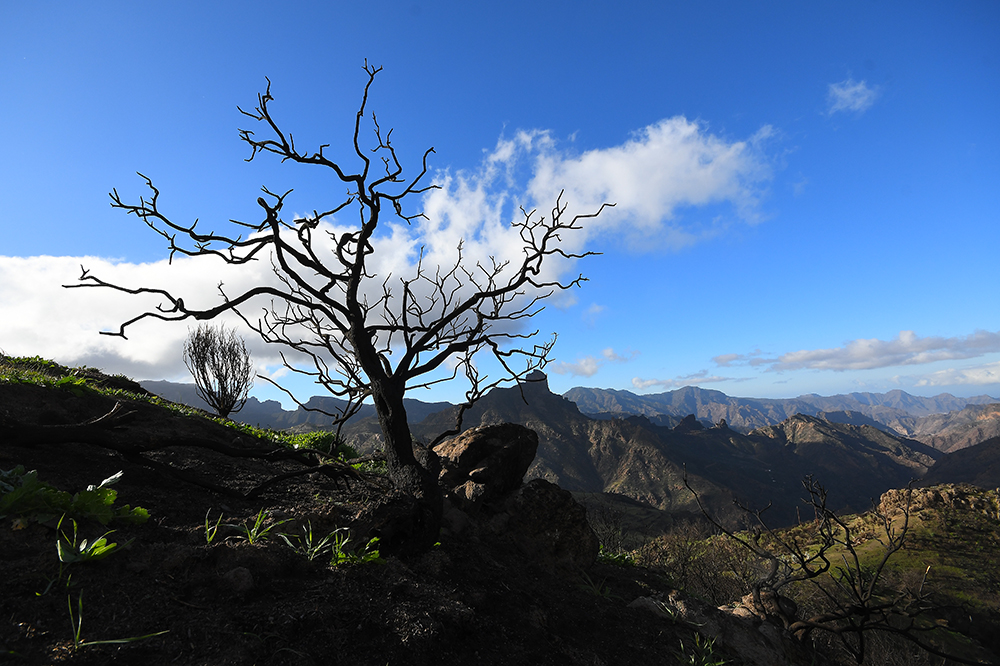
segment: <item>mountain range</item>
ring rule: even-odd
[[[918,420],[923,417],[962,410],[969,405],[984,405],[1000,401],[987,395],[959,398],[946,393],[931,397],[914,396],[901,390],[895,390],[885,393],[855,393],[826,396],[808,394],[788,399],[768,399],[731,397],[719,391],[690,387],[657,394],[639,395],[627,391],[576,387],[566,392],[564,396],[575,402],[583,413],[594,416],[606,414],[642,414],[652,418],[681,417],[691,414],[708,423],[715,423],[725,418],[730,428],[745,432],[761,427],[775,424],[795,414],[807,414],[857,412],[900,434],[911,436],[919,431]]]
[[[675,427],[685,416],[692,415],[708,428],[725,420],[727,427],[743,434],[779,423],[797,414],[816,416],[831,422],[875,427],[895,436],[912,438],[945,452],[957,450],[1000,435],[1000,400],[986,395],[962,398],[945,393],[930,397],[915,396],[899,390],[882,393],[861,392],[829,396],[810,394],[788,399],[768,399],[733,397],[719,391],[690,387],[662,393],[641,395],[622,390],[577,387],[566,392],[563,397],[575,403],[581,414],[598,421],[637,415],[645,416],[653,425]],[[335,413],[344,402],[331,397],[314,396],[294,411],[284,410],[278,401],[250,398],[235,418],[250,424],[277,429],[314,429],[328,427],[334,420],[322,412]],[[196,385],[159,381],[142,381],[144,388],[165,398],[204,409],[211,408],[197,396]],[[410,423],[417,423],[429,416],[453,408],[447,401],[430,403],[407,398],[405,404]],[[365,404],[351,424],[374,416],[374,407]]]
[[[1000,403],[987,396],[977,397],[975,406],[947,394],[924,399],[897,390],[886,394],[861,393],[827,397],[809,395],[787,400],[733,398],[720,392],[691,388],[643,397],[624,391],[574,389],[561,396],[551,392],[542,374],[523,386],[493,390],[464,414],[463,428],[502,422],[521,423],[539,433],[539,449],[527,478],[545,478],[573,492],[619,499],[652,512],[697,515],[699,508],[689,484],[714,514],[734,524],[742,515],[733,498],[756,509],[772,504],[768,517],[775,524],[790,524],[801,518],[796,511],[803,497],[802,478],[811,475],[828,487],[831,505],[842,511],[865,510],[882,492],[925,476],[946,451],[966,445],[1000,424]],[[336,399],[314,397],[294,412],[282,410],[278,402],[249,400],[238,419],[274,428],[315,429],[329,425],[331,418],[311,409],[336,409]],[[407,400],[406,408],[414,437],[427,442],[454,425],[457,408],[449,404]],[[341,434],[361,453],[381,448],[381,431],[370,406],[352,419]],[[143,382],[144,387],[166,398],[192,405],[193,385]],[[904,435],[930,431],[931,423],[936,430],[930,444]],[[957,407],[944,415],[932,411]]]

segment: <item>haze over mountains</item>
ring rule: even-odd
[[[922,399],[897,390],[886,394],[862,393],[825,397],[811,394],[788,400],[735,398],[720,392],[690,387],[665,393],[642,396],[623,391],[576,388],[561,396],[551,392],[542,374],[537,381],[518,387],[493,390],[465,414],[462,428],[504,422],[520,423],[539,432],[539,450],[527,477],[548,479],[576,493],[599,493],[644,507],[652,513],[698,513],[695,497],[684,485],[685,476],[711,510],[731,521],[739,518],[733,497],[759,508],[774,503],[768,515],[776,524],[796,522],[804,475],[813,475],[829,488],[831,504],[842,510],[863,510],[884,491],[923,477],[950,451],[976,444],[1000,433],[1000,402],[986,395],[964,400],[947,394]],[[330,425],[331,417],[309,409],[283,410],[278,402],[250,400],[236,418],[266,427],[310,430]],[[427,442],[454,425],[457,408],[449,404],[407,400],[406,407],[414,437]],[[368,407],[350,421],[342,432],[347,442],[364,453],[381,448],[381,434],[373,409]],[[144,387],[166,398],[200,407],[193,385],[143,382]],[[333,412],[339,401],[328,397],[314,397],[305,407]]]
[[[903,435],[911,436],[919,433],[918,418],[962,410],[968,406],[1000,403],[998,399],[985,395],[961,399],[946,393],[931,397],[914,396],[901,390],[884,393],[856,393],[828,396],[809,394],[789,399],[764,399],[731,397],[718,391],[689,387],[658,394],[640,395],[625,391],[576,387],[566,392],[565,397],[575,402],[582,412],[594,416],[623,413],[644,415],[654,418],[668,416],[681,417],[691,414],[708,423],[715,423],[724,418],[730,427],[741,432],[749,432],[753,429],[775,424],[795,414],[817,415],[823,413],[834,416],[840,413],[855,412]]]

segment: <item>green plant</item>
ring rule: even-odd
[[[319,451],[328,455],[333,455],[344,461],[354,459],[359,457],[357,450],[341,441],[336,432],[332,431],[312,431],[314,432],[294,434],[288,437],[287,445],[299,449],[304,448]]]
[[[346,564],[384,563],[378,548],[379,538],[375,536],[360,548],[352,551],[347,548],[351,536],[348,528],[339,528],[329,535],[333,538],[331,545],[331,558],[330,565],[335,566]]]
[[[145,523],[149,516],[148,511],[140,507],[131,508],[127,505],[117,508],[113,507],[118,492],[109,487],[121,479],[122,471],[103,480],[99,485],[90,485],[84,490],[72,495],[38,479],[37,471],[26,472],[24,466],[18,466],[9,471],[0,471],[0,519],[13,514],[27,520],[46,522],[64,514],[78,519],[93,519],[105,525],[114,520],[135,524]]]
[[[54,362],[39,356],[27,357],[10,357],[3,355],[2,360],[3,365],[12,368],[24,368],[28,369],[49,368],[55,368],[59,366]]]
[[[277,527],[289,521],[288,519],[265,525],[271,514],[265,509],[261,509],[255,518],[253,524],[244,523],[242,526],[243,531],[243,535],[252,546],[268,539],[272,530]]]
[[[578,586],[579,588],[591,595],[606,599],[617,598],[612,593],[610,587],[605,584],[606,579],[602,579],[600,583],[596,583],[585,571],[582,575],[584,582]]]
[[[103,559],[118,549],[118,543],[108,543],[106,537],[114,532],[110,530],[100,537],[92,541],[85,539],[78,540],[78,531],[76,521],[70,518],[73,528],[72,537],[68,536],[61,528],[65,515],[59,521],[57,528],[60,536],[56,544],[59,561],[64,564],[72,564],[80,562],[91,562]],[[126,547],[134,540],[130,540],[121,547]]]
[[[635,566],[635,561],[634,556],[629,552],[624,551],[612,552],[606,549],[601,544],[598,556],[598,562],[605,564],[610,564],[620,566]]]
[[[84,396],[89,387],[86,378],[72,375],[65,375],[51,384],[55,387],[67,390],[77,397]]]
[[[168,633],[169,629],[140,636],[116,639],[110,639],[91,641],[84,641],[81,637],[82,632],[83,610],[82,591],[78,596],[76,613],[74,614],[72,599],[71,595],[67,595],[67,601],[70,619],[72,636],[73,647],[74,651],[86,646],[112,644],[125,644],[143,640]]]
[[[298,553],[307,557],[310,562],[322,555],[328,550],[332,550],[337,531],[333,532],[318,540],[314,535],[311,522],[307,521],[306,525],[300,527],[300,534],[279,533],[278,536],[290,547]]]
[[[78,372],[86,371],[87,367],[71,370],[56,363],[40,357],[9,357],[0,355],[0,381],[12,383],[29,384],[65,389],[77,396],[81,396],[93,388],[89,385],[86,377],[78,376]]]
[[[714,638],[707,638],[696,632],[694,635],[694,640],[690,647],[690,649],[686,648],[683,640],[679,640],[680,650],[673,653],[677,659],[679,663],[691,666],[722,666],[728,662],[714,654],[715,642]]]
[[[221,513],[214,525],[211,524],[209,516],[210,516],[211,508],[206,512],[205,521],[205,533],[207,545],[211,546],[216,536],[224,514]]]
[[[388,468],[387,461],[383,459],[381,460],[372,460],[365,462],[351,465],[357,471],[367,474],[377,476],[386,476],[388,473]]]

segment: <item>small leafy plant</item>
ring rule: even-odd
[[[306,525],[301,526],[299,534],[278,533],[278,536],[290,547],[298,553],[306,557],[309,561],[313,561],[328,551],[332,551],[337,531],[332,532],[324,537],[318,539],[314,534],[311,522],[307,521]]]
[[[333,539],[330,565],[335,566],[346,564],[384,563],[378,548],[379,538],[374,537],[361,547],[353,551],[346,548],[350,540],[350,531],[346,528],[339,528],[330,535]]]
[[[300,449],[304,448],[319,451],[328,455],[333,455],[344,461],[360,457],[357,450],[341,441],[335,432],[327,431],[313,431],[313,432],[297,434],[288,436],[287,444],[294,448]]]
[[[580,589],[588,593],[601,598],[608,599],[615,598],[611,591],[610,587],[605,584],[605,578],[600,583],[596,583],[585,571],[583,574],[583,583],[579,585]]]
[[[618,566],[635,566],[635,560],[632,554],[624,551],[614,552],[606,549],[601,544],[598,558],[598,562],[605,564],[610,564]]]
[[[270,513],[265,509],[261,509],[255,518],[253,524],[244,523],[242,526],[243,534],[247,541],[252,545],[265,541],[271,536],[271,531],[275,528],[290,521],[287,519],[265,525],[270,517]]]
[[[84,539],[78,539],[78,532],[76,520],[70,519],[73,529],[71,538],[66,532],[62,530],[64,515],[59,521],[57,527],[60,537],[56,544],[59,561],[64,564],[70,564],[97,561],[103,559],[118,549],[118,543],[108,543],[107,538],[113,531],[109,531],[100,537],[91,541]],[[129,540],[121,548],[127,547],[133,540]]]
[[[45,522],[64,515],[80,519],[93,519],[105,525],[114,520],[132,524],[143,524],[149,517],[148,511],[140,507],[131,508],[129,504],[115,509],[114,504],[118,492],[110,487],[122,477],[121,471],[103,480],[99,485],[90,485],[86,489],[75,494],[60,490],[38,479],[37,470],[27,471],[20,465],[8,471],[0,471],[0,519],[12,515],[21,517],[21,525],[30,520]]]
[[[86,378],[73,375],[67,375],[51,383],[54,387],[66,390],[78,397],[84,396],[89,388]]]
[[[351,465],[356,470],[365,474],[376,476],[384,476],[388,474],[388,466],[386,461],[381,459],[377,459]]]
[[[728,661],[717,656],[714,651],[716,641],[712,638],[707,638],[696,632],[692,644],[686,648],[683,640],[679,640],[680,650],[673,652],[679,663],[688,666],[724,666]]]
[[[211,546],[218,532],[223,516],[222,512],[213,526],[210,519],[211,508],[206,512],[205,521],[205,534],[207,545]]]

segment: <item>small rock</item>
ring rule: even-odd
[[[236,567],[223,575],[222,580],[225,587],[235,594],[242,596],[252,590],[255,584],[252,574],[248,568],[244,567]]]

